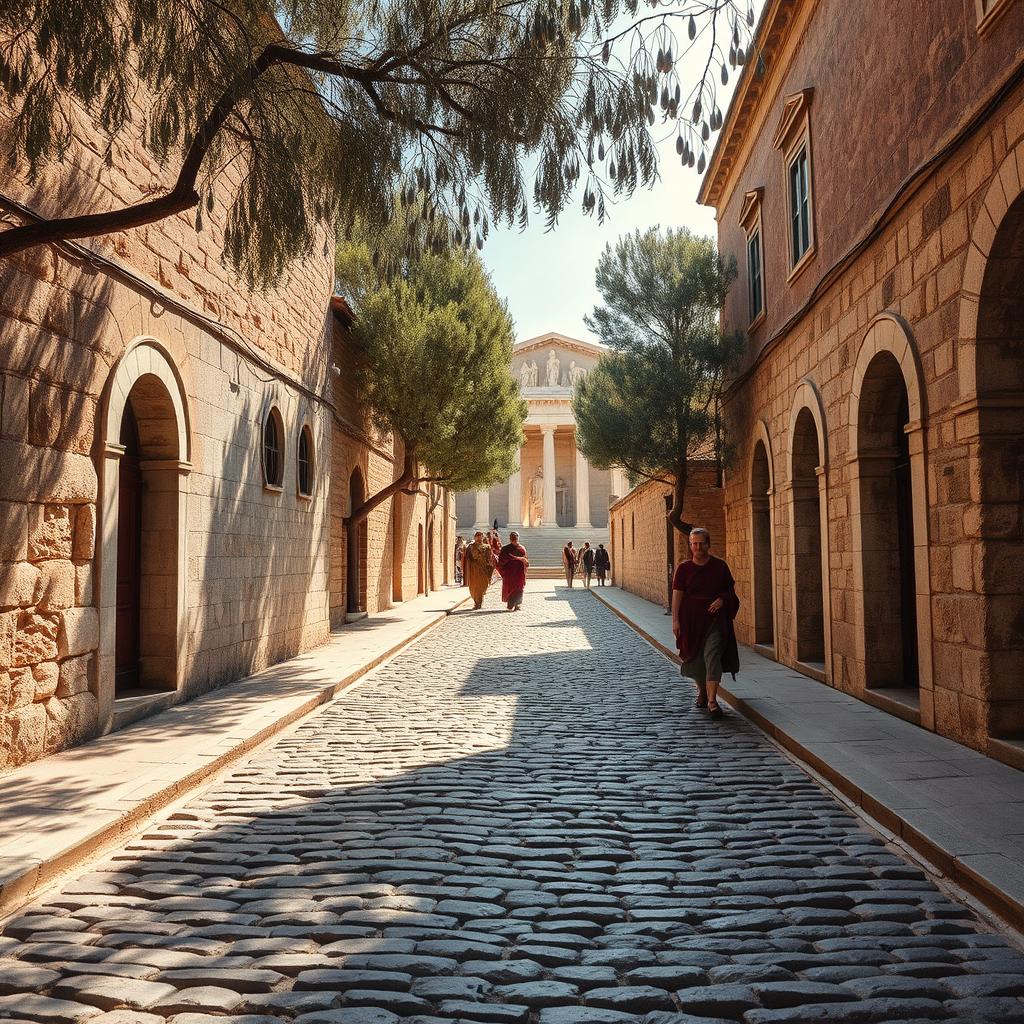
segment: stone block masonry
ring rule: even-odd
[[[88,603],[76,603],[76,571],[90,564],[94,553],[94,513],[98,481],[91,461],[84,455],[33,446],[18,438],[0,437],[0,767],[26,762],[88,737],[97,727],[97,700],[95,688],[96,609]],[[28,424],[17,413],[23,388],[17,380],[8,387],[5,376],[0,397],[0,423],[24,432]]]
[[[258,292],[219,261],[228,209],[240,188],[243,169],[231,164],[215,181],[213,205],[197,232],[193,213],[80,243],[96,255],[91,265],[62,245],[33,248],[0,265],[0,771],[81,741],[113,727],[124,667],[134,693],[153,692],[173,703],[323,643],[328,636],[328,515],[331,432],[326,389],[333,232],[324,227],[309,257],[295,264],[278,287]],[[126,135],[111,146],[111,167],[101,158],[107,147],[82,111],[71,109],[72,144],[66,158],[32,183],[21,165],[5,178],[1,195],[50,216],[58,212],[85,213],[150,197],[168,188],[175,174],[174,159],[162,170]],[[280,415],[281,480],[267,484],[263,461],[263,430],[271,408]],[[310,430],[314,469],[312,494],[297,493],[297,443],[302,428]],[[126,523],[138,521],[137,570],[126,593],[118,591],[118,571],[130,562]],[[135,480],[138,508],[124,506],[121,477],[128,469]],[[0,111],[0,148],[13,148],[7,109]],[[136,631],[138,654],[117,637]]]
[[[650,601],[667,606],[669,556],[667,552],[666,499],[672,492],[669,485],[647,480],[610,507],[612,580],[618,586]],[[718,472],[714,464],[695,461],[690,463],[684,509],[684,520],[708,529],[712,536],[712,551],[724,558],[726,547],[723,489],[719,486]],[[672,564],[677,565],[689,556],[686,538],[676,530]]]

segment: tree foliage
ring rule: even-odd
[[[400,216],[413,252],[482,245],[493,222],[524,223],[533,208],[553,224],[581,183],[583,208],[603,217],[607,194],[627,194],[657,178],[656,155],[650,131],[675,132],[681,162],[703,170],[709,137],[722,123],[715,75],[745,62],[754,18],[746,0],[647,0],[652,12],[637,18],[638,0],[147,0],[4,0],[0,5],[0,87],[16,109],[14,160],[27,162],[33,173],[69,152],[76,104],[110,140],[140,141],[176,179],[170,191],[127,206],[27,224],[0,232],[0,257],[46,241],[86,237],[129,228],[194,208],[200,224],[220,171],[230,163],[245,169],[227,223],[226,257],[255,283],[273,282],[290,261],[310,251],[319,224],[384,226]],[[695,46],[708,52],[700,80],[684,88],[676,65]]]
[[[635,478],[662,479],[675,485],[670,520],[680,531],[688,528],[682,517],[687,475],[687,457],[711,452],[720,460],[728,454],[721,429],[720,404],[723,377],[741,352],[742,336],[722,333],[719,314],[736,272],[734,261],[724,264],[711,239],[695,236],[685,228],[665,230],[653,228],[624,236],[613,246],[607,245],[597,264],[596,283],[604,303],[585,319],[589,328],[611,349],[576,391],[573,401],[579,447],[590,461],[602,468],[620,465]]]
[[[397,435],[404,442],[405,462],[395,482],[352,511],[351,521],[360,521],[376,506],[397,491],[415,492],[422,484],[439,484],[456,491],[485,487],[511,476],[522,441],[526,408],[510,370],[513,341],[513,323],[475,253],[427,254],[405,261],[400,274],[386,275],[376,267],[370,243],[365,240],[340,245],[337,256],[338,288],[351,297],[355,315],[354,334],[362,355],[356,382],[361,402],[378,432]]]

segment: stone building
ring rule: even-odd
[[[518,529],[528,550],[544,559],[542,563],[531,555],[531,564],[556,564],[565,538],[608,543],[608,499],[624,494],[628,486],[621,470],[599,470],[590,465],[575,445],[575,419],[571,408],[572,388],[599,361],[603,347],[552,332],[515,344],[510,368],[530,409],[524,426],[526,441],[520,453],[519,468],[509,480],[482,491],[461,493],[457,497],[457,523],[462,532],[488,528],[496,520],[501,529]]]
[[[333,232],[325,229],[313,252],[273,291],[257,293],[220,263],[227,203],[239,187],[239,171],[231,164],[218,180],[215,203],[197,232],[193,215],[175,216],[137,229],[85,241],[39,246],[0,264],[0,770],[33,760],[321,644],[346,611],[374,611],[443,577],[440,560],[427,572],[416,550],[426,521],[425,499],[407,499],[400,511],[402,547],[378,534],[372,519],[356,553],[363,567],[354,605],[337,594],[336,572],[345,573],[344,553],[332,545],[332,514],[358,475],[371,487],[390,473],[394,454],[341,427],[357,418],[339,388],[350,371],[329,304],[333,287]],[[138,201],[170,186],[168,178],[130,139],[114,142],[108,167],[99,141],[81,116],[67,159],[34,182],[19,168],[0,185],[0,215],[9,225],[59,211],[88,211]],[[343,440],[333,451],[344,482],[332,491],[332,436]],[[10,149],[9,123],[0,112],[0,144]]]
[[[914,722],[1018,765],[1024,765],[1024,516],[1024,357],[1024,5],[1014,0],[899,0],[873,5],[767,0],[756,35],[764,72],[748,62],[737,88],[699,197],[717,211],[720,249],[738,260],[740,275],[723,311],[726,325],[749,336],[745,363],[728,390],[726,412],[742,451],[726,485],[727,551],[744,601],[737,629],[741,639],[802,672]]]
[[[678,563],[688,557],[686,539],[668,523],[667,514],[671,507],[673,487],[659,481],[645,481],[616,502],[609,508],[610,530],[609,550],[611,558],[613,584],[653,602],[668,607],[671,574]],[[717,464],[714,460],[690,459],[683,513],[683,520],[710,530],[714,554],[724,555],[726,546],[723,499]]]

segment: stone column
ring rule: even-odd
[[[491,528],[489,516],[489,490],[485,489],[476,491],[475,500],[475,515],[474,530],[487,530]]]
[[[509,529],[522,528],[522,484],[521,449],[516,455],[516,467],[508,481],[508,517],[507,522]]]
[[[590,521],[590,483],[589,464],[583,454],[577,448],[576,453],[576,527],[589,529],[593,526]]]
[[[556,477],[554,435],[555,425],[547,425],[542,427],[543,441],[543,459],[544,505],[542,516],[542,526],[557,526],[556,495]]]

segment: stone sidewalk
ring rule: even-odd
[[[742,647],[741,670],[735,680],[727,677],[723,689],[729,703],[822,775],[832,785],[962,887],[1018,929],[1024,928],[1024,773],[907,722]],[[670,619],[661,607],[616,587],[596,588],[591,592],[668,656],[677,661]]]
[[[336,630],[326,645],[86,744],[23,767],[0,777],[0,915],[14,909],[54,878],[112,842],[124,841],[157,811],[190,792],[206,779],[352,684],[468,600],[467,590],[449,587]]]

